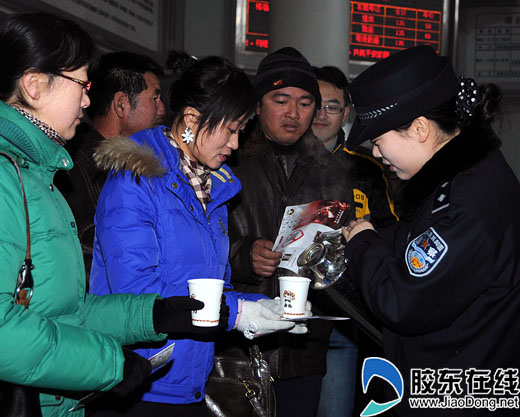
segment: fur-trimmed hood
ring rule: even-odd
[[[463,132],[451,140],[444,146],[422,167],[420,171],[411,178],[404,187],[402,204],[403,208],[402,218],[406,220],[413,217],[418,208],[435,190],[441,184],[452,179],[460,173],[467,170],[487,157],[501,146],[501,141],[489,126],[479,123],[475,123],[464,128]]]
[[[102,141],[95,151],[93,156],[97,167],[101,170],[118,172],[121,171],[131,171],[132,175],[136,177],[161,177],[167,173],[167,169],[164,165],[161,158],[156,155],[153,149],[146,145],[142,145],[126,137],[120,136]]]

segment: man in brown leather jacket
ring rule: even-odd
[[[282,254],[271,251],[278,232],[285,208],[290,205],[302,204],[318,200],[339,200],[353,207],[351,186],[343,167],[308,130],[321,100],[318,83],[309,63],[296,49],[287,47],[266,56],[260,64],[255,82],[256,90],[260,100],[253,126],[230,165],[242,184],[242,190],[231,203],[229,225],[231,248],[232,283],[238,291],[262,293],[272,298],[279,295],[277,275],[283,274],[277,268]],[[309,334],[302,335],[282,333],[261,337],[255,340],[269,363],[274,377],[277,400],[277,416],[315,416],[320,395],[321,379],[326,369],[326,355],[331,322],[312,320],[308,324]],[[246,356],[249,343],[243,336],[220,343],[219,354]],[[313,313],[327,312],[314,302]],[[313,289],[308,297],[313,300]]]

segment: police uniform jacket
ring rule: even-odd
[[[496,370],[500,368],[520,368],[520,333],[518,329],[520,313],[520,184],[499,150],[500,141],[486,125],[473,124],[441,148],[406,185],[403,197],[403,212],[401,220],[396,226],[379,234],[373,231],[363,231],[350,240],[346,249],[350,275],[360,286],[363,296],[371,311],[384,323],[384,356],[398,367],[404,379],[404,400],[394,409],[399,416],[442,415],[442,410],[410,410],[407,405],[410,386],[410,368]],[[488,415],[484,409],[466,409],[447,415],[468,416]]]

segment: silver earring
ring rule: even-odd
[[[183,142],[187,144],[191,143],[194,139],[193,131],[188,127],[186,127],[184,133],[181,135],[183,139]]]

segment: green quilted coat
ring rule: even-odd
[[[28,310],[13,302],[13,294],[19,269],[24,259],[26,250],[25,217],[20,185],[13,165],[4,157],[0,157],[0,379],[57,391],[50,394],[40,394],[43,416],[83,416],[83,410],[73,413],[67,411],[77,402],[60,394],[59,390],[108,390],[121,381],[124,361],[121,346],[147,340],[161,340],[166,336],[154,333],[151,313],[156,294],[97,296],[85,293],[85,277],[82,253],[77,236],[77,228],[71,211],[61,194],[53,185],[53,178],[57,169],[72,169],[72,161],[64,148],[51,141],[44,133],[11,107],[0,101],[0,150],[14,156],[21,169],[28,202],[31,233],[34,287],[34,295]]]

